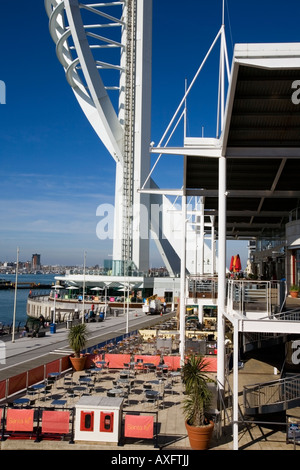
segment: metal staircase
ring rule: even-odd
[[[136,0],[127,0],[127,10],[126,14],[127,18],[126,25],[127,29],[126,34],[126,60],[125,83],[125,98],[124,121],[124,136],[123,165],[123,228],[122,251],[122,257],[124,274],[127,274],[128,265],[132,259],[132,223],[133,189],[134,177],[133,173],[134,169],[134,127],[135,105],[135,41],[136,29],[135,25],[136,11]]]
[[[270,413],[280,412],[300,405],[300,375],[298,374],[278,380],[246,386],[245,385],[243,395],[244,401],[244,410],[245,414],[252,415]]]

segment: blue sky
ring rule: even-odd
[[[112,242],[99,240],[95,231],[100,218],[96,216],[97,206],[106,203],[113,204],[115,170],[113,161],[84,116],[65,78],[63,70],[55,55],[55,47],[48,30],[48,21],[43,0],[23,0],[5,1],[0,1],[0,79],[6,83],[6,105],[0,105],[0,261],[11,260],[16,258],[16,247],[20,246],[20,260],[31,259],[32,253],[41,253],[42,264],[83,264],[83,251],[87,250],[87,264],[99,264],[112,253]],[[221,25],[221,0],[153,0],[153,41],[152,140],[158,143],[184,93],[184,79],[191,81]],[[300,42],[300,3],[296,1],[262,0],[243,1],[226,0],[225,23],[228,50],[231,58],[233,44],[239,42]],[[218,52],[218,48],[211,56],[188,101],[188,132],[194,136],[201,135],[202,125],[206,136],[214,136],[215,128]],[[181,187],[181,162],[179,157],[170,164],[166,157],[161,163],[153,177],[161,186],[165,185],[164,170],[168,169],[168,179],[173,187]],[[182,143],[182,128],[171,143]],[[245,256],[241,251],[242,247],[237,244],[235,252]],[[153,265],[161,264],[153,254]]]

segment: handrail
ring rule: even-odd
[[[245,386],[243,392],[245,410],[250,414],[258,412],[274,412],[274,409],[283,410],[295,406],[295,402],[300,401],[300,375],[295,375],[287,378],[256,384]]]
[[[189,275],[187,284],[188,286],[188,291],[193,294],[194,297],[204,294],[211,294],[212,298],[216,297],[218,290],[218,278],[213,276],[209,276],[205,275],[206,276]]]
[[[284,291],[285,283],[282,281],[255,281],[244,279],[236,280],[230,279],[228,283],[227,310],[231,313],[237,312],[246,316],[250,313],[258,315],[259,313],[259,319],[263,313],[265,319],[266,318],[273,317],[276,311],[281,311],[283,303]]]
[[[281,320],[290,321],[300,321],[300,308],[295,308],[297,309],[287,310],[289,311],[284,311],[274,314],[274,318],[283,321]]]

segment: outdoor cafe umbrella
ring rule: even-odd
[[[78,290],[79,288],[75,286],[68,286],[65,288],[69,291],[74,290]],[[69,297],[71,295],[70,291],[69,293]]]
[[[236,255],[231,257],[231,260],[229,270],[230,272],[234,272],[236,273],[241,271],[242,269],[241,262],[239,254]]]
[[[238,253],[235,257],[234,261],[234,265],[233,268],[234,272],[240,272],[242,269],[241,262],[239,254]]]
[[[111,282],[104,282],[104,287],[101,287],[97,286],[91,289],[91,290],[96,291],[101,291],[105,290],[105,314],[107,311],[107,288],[113,283]]]
[[[102,287],[96,286],[96,287],[89,289],[92,291],[96,291],[97,292],[102,291],[105,289]]]

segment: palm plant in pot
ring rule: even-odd
[[[70,356],[70,360],[74,369],[77,370],[83,370],[85,366],[86,356],[82,355],[81,352],[85,347],[87,340],[87,331],[86,324],[81,323],[71,327],[69,331],[68,337],[69,345],[74,352],[74,356]]]
[[[186,420],[185,424],[188,434],[191,447],[194,450],[204,450],[208,449],[214,426],[214,422],[207,420],[206,413],[210,405],[212,397],[208,384],[211,380],[208,376],[206,371],[207,365],[203,356],[190,355],[182,368],[182,378],[185,389],[186,397],[183,402],[183,410]]]
[[[290,295],[295,298],[299,297],[298,296],[299,291],[300,289],[298,285],[291,285],[289,291],[290,291]]]

